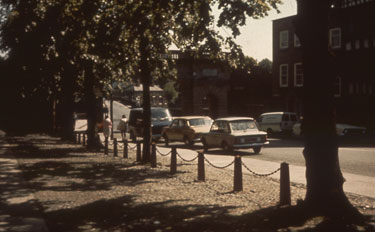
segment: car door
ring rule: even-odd
[[[176,135],[176,140],[181,141],[183,141],[183,135],[184,137],[183,131],[186,124],[186,120],[184,119],[180,119],[178,123],[178,127],[176,128],[176,132],[175,137]]]
[[[176,138],[176,131],[179,125],[179,119],[174,119],[171,124],[167,131],[167,135],[170,140],[175,140]]]
[[[220,147],[224,138],[225,138],[226,134],[227,130],[226,132],[227,125],[225,121],[216,121],[211,128],[211,130],[209,134],[209,141],[207,141],[210,146],[216,147]]]

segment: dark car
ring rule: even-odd
[[[163,127],[169,126],[172,122],[172,118],[168,109],[167,108],[151,107],[151,117],[152,137],[154,141],[160,139]],[[129,117],[128,126],[128,130],[130,134],[130,138],[132,141],[136,141],[137,137],[143,137],[144,124],[143,121],[143,108],[134,108],[130,110]]]

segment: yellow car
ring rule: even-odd
[[[202,134],[209,131],[213,121],[210,117],[206,116],[187,116],[183,117],[178,117],[174,118],[170,126],[163,128],[162,133],[162,137],[164,138],[166,146],[172,141],[181,141],[188,145],[193,145],[195,142],[200,141]]]

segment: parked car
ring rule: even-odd
[[[337,123],[336,126],[336,134],[339,136],[348,136],[363,135],[366,133],[366,129],[367,128],[358,126],[347,124]],[[301,123],[296,123],[293,127],[293,135],[298,136],[299,136],[303,135],[303,131],[301,129]]]
[[[298,118],[296,113],[290,112],[270,112],[268,113],[264,113],[260,115],[257,121],[260,130],[267,132],[269,136],[270,135],[277,133],[291,134],[293,129],[294,124],[298,122]]]
[[[162,133],[162,128],[170,125],[172,121],[172,118],[168,109],[167,108],[151,107],[151,116],[152,138],[153,140],[157,140],[161,138]],[[143,137],[144,124],[143,121],[143,108],[132,108],[129,114],[128,129],[130,136],[131,141],[136,141],[137,137]]]
[[[165,139],[165,143],[167,146],[169,142],[174,141],[183,141],[187,145],[192,145],[201,139],[202,133],[209,131],[213,121],[210,117],[206,116],[187,116],[185,117],[180,117],[174,118],[170,126],[163,128],[162,133],[162,137]]]
[[[260,152],[262,147],[266,144],[270,144],[267,140],[267,133],[258,130],[257,124],[253,118],[245,117],[229,117],[223,118],[216,119],[213,123],[209,132],[202,135],[201,141],[202,141],[205,150],[212,147],[220,147],[226,150],[252,148],[257,155]]]

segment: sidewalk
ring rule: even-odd
[[[323,218],[313,218],[306,221],[290,220],[297,217],[300,212],[294,209],[275,207],[279,200],[279,183],[276,179],[258,177],[250,175],[243,175],[243,192],[233,192],[233,171],[224,169],[216,169],[206,164],[206,182],[197,182],[197,162],[185,162],[178,160],[177,174],[170,175],[170,157],[158,155],[158,168],[153,168],[135,163],[135,150],[129,150],[129,159],[104,155],[100,153],[87,152],[81,145],[68,144],[47,136],[33,135],[33,136],[6,138],[0,137],[0,181],[1,188],[0,231],[152,231],[318,231],[322,228],[329,229],[353,228],[345,231],[374,231],[372,225],[363,226],[347,225],[343,222],[327,224]],[[375,199],[355,195],[348,195],[351,201],[363,214],[374,215]],[[304,198],[305,190],[303,186],[292,184],[291,189],[293,206],[300,199]]]

